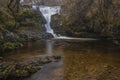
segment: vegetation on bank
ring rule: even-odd
[[[19,48],[23,46],[23,40],[21,40],[17,37],[21,37],[21,36],[21,35],[16,36],[17,34],[21,32],[21,30],[27,30],[32,29],[30,30],[38,29],[36,30],[40,29],[39,30],[42,28],[42,24],[46,21],[43,18],[43,17],[39,11],[35,11],[28,7],[22,7],[19,2],[21,0],[1,0],[0,3],[1,1],[0,8],[0,53],[1,53],[6,50],[9,50]],[[22,37],[26,38],[25,36],[27,35],[25,34],[23,35],[22,35]],[[3,5],[4,3],[4,7]]]
[[[120,33],[120,4],[119,0],[67,0],[62,2],[64,2],[64,5],[62,9],[63,13],[62,15],[63,19],[62,17],[62,22],[64,27],[62,28],[64,28],[67,35],[78,36],[78,38],[81,34],[81,32],[84,33],[82,32],[87,32],[89,36],[89,32],[90,33],[96,34],[102,37],[108,37],[116,39],[120,39],[119,35]]]

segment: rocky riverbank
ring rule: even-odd
[[[32,41],[34,41],[44,39],[49,39],[54,37],[50,34],[44,31],[43,31],[36,29],[31,29],[33,30],[26,29],[28,30],[22,29],[24,30],[19,30],[15,32],[10,32],[10,31],[6,33],[4,33],[0,32],[0,45],[1,43],[0,48],[1,50],[0,51],[1,53],[8,50],[11,50],[23,47],[25,42]]]
[[[32,60],[24,62],[18,62],[20,63],[13,61],[8,61],[4,60],[1,56],[0,60],[1,64],[0,62],[0,80],[17,80],[15,79],[19,80],[23,80],[22,79],[27,77],[41,69],[44,65],[45,64],[52,62],[55,62],[60,60],[61,58],[61,56],[43,56],[39,57],[34,57]]]
[[[33,41],[43,39],[48,39],[53,37],[52,35],[46,32],[44,25],[46,22],[43,16],[40,11],[34,10],[30,9],[32,8],[20,7],[21,8],[19,12],[15,14],[17,15],[16,16],[17,22],[16,20],[16,24],[15,26],[15,21],[12,15],[8,11],[6,6],[0,6],[0,55],[5,52],[8,51],[20,48],[24,46],[24,42],[29,41]],[[5,11],[3,10],[4,8],[5,10]]]

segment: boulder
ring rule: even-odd
[[[3,60],[3,57],[0,57],[0,60]]]
[[[53,38],[53,35],[50,33],[45,32],[43,33],[42,34],[42,38],[44,39],[48,39]]]
[[[58,35],[60,34],[61,35],[65,35],[65,31],[63,25],[62,24],[61,15],[57,14],[55,14],[54,16],[53,14],[51,21],[51,25],[55,33]]]

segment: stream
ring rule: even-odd
[[[94,40],[75,39],[52,39],[50,40],[45,40],[33,42],[29,42],[25,47],[21,49],[16,51],[12,51],[9,56],[5,55],[6,60],[13,60],[17,62],[22,62],[31,60],[34,57],[42,55],[61,55],[62,57],[62,59],[60,61],[56,62],[52,62],[44,65],[43,68],[31,76],[25,79],[26,80],[119,80],[120,76],[120,72],[119,74],[120,68],[120,50],[118,45],[116,45],[110,41]]]
[[[60,61],[56,62],[52,62],[44,65],[43,68],[29,77],[23,80],[120,80],[120,46],[115,44],[111,41],[107,40],[99,40],[87,38],[74,38],[62,36],[58,36],[58,34],[54,33],[54,31],[51,27],[50,22],[51,24],[51,16],[57,14],[61,15],[60,14],[60,11],[61,7],[59,6],[39,6],[33,5],[32,7],[34,10],[39,9],[43,15],[46,21],[45,28],[46,28],[46,32],[51,33],[55,39],[45,40],[38,41],[34,42],[28,42],[22,49],[13,51],[8,55],[4,56],[6,60],[11,60],[17,62],[28,62],[32,59],[38,57],[45,56],[43,55],[51,56],[58,55],[62,56],[62,59]]]

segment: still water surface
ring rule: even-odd
[[[39,41],[31,43],[31,42],[26,45],[23,49],[17,51],[13,51],[11,55],[10,56],[6,56],[6,59],[12,60],[20,62],[28,61],[37,56],[44,55],[60,55],[62,56],[62,60],[60,62],[56,62],[50,63],[45,65],[41,70],[34,74],[30,77],[24,80],[120,80],[120,47],[117,45],[116,45],[110,41],[92,40],[70,40],[47,40],[45,41]]]

